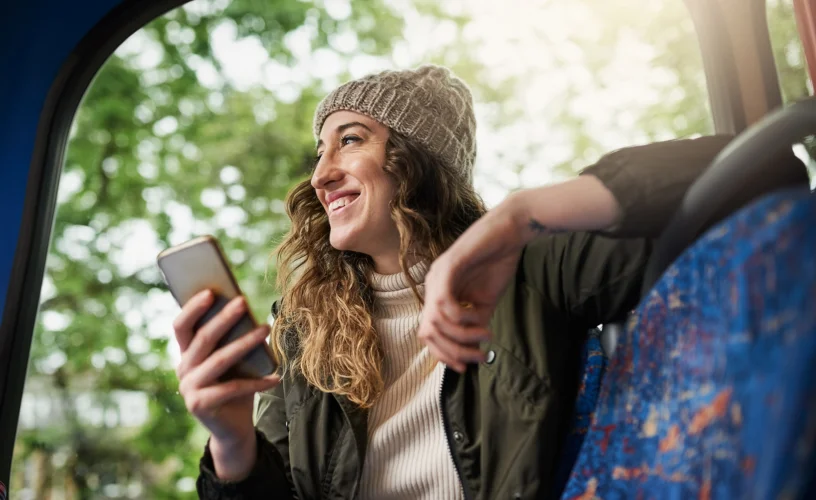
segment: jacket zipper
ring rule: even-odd
[[[451,430],[445,409],[443,398],[446,375],[448,368],[445,366],[443,370],[439,391],[439,402],[440,412],[448,453],[453,463],[460,486],[462,489],[464,500],[468,500],[473,498],[462,478],[461,467],[458,458],[454,453],[451,444]]]

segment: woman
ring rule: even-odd
[[[317,154],[313,175],[290,193],[287,204],[292,226],[278,253],[281,292],[271,338],[283,367],[280,375],[261,380],[218,381],[224,370],[269,335],[269,327],[214,351],[217,340],[247,308],[240,298],[193,334],[193,326],[210,305],[213,295],[203,292],[184,306],[173,327],[183,354],[178,370],[181,393],[190,411],[212,433],[201,464],[198,491],[202,498],[539,498],[552,492],[553,472],[577,390],[577,366],[582,342],[589,327],[621,318],[635,306],[652,235],[656,235],[690,183],[728,141],[724,136],[625,150],[607,156],[573,181],[516,193],[487,215],[471,184],[475,154],[475,120],[469,88],[443,68],[426,66],[413,70],[380,73],[340,86],[320,104],[314,120]],[[613,239],[584,231],[604,231],[643,238]],[[255,426],[252,419],[253,394],[261,392]]]

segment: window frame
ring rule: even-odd
[[[68,56],[51,84],[40,113],[34,145],[28,170],[27,184],[19,233],[0,328],[0,481],[8,485],[21,403],[40,295],[55,213],[57,193],[71,126],[82,99],[99,69],[125,40],[152,20],[188,2],[188,0],[123,0],[114,6],[98,23],[88,30]],[[49,3],[44,1],[41,8],[47,9]]]
[[[702,57],[716,133],[737,135],[770,112],[782,106],[782,97],[778,75],[773,55],[767,20],[767,9],[766,0],[683,0],[694,22]],[[744,43],[748,39],[751,43]]]

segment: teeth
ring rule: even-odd
[[[345,206],[351,203],[356,197],[356,194],[351,196],[346,196],[338,199],[329,204],[329,210],[332,211]]]

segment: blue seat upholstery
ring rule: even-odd
[[[603,377],[595,413],[562,499],[816,498],[813,476],[816,471],[816,210],[816,199],[805,190],[777,192],[758,200],[708,231],[669,268],[632,316]]]
[[[596,329],[592,329],[584,345],[580,367],[580,383],[574,411],[569,431],[565,439],[558,464],[558,469],[553,483],[555,495],[559,494],[564,488],[581,449],[583,442],[588,431],[596,408],[602,379],[606,369],[608,359],[606,353],[602,347],[601,332]]]

